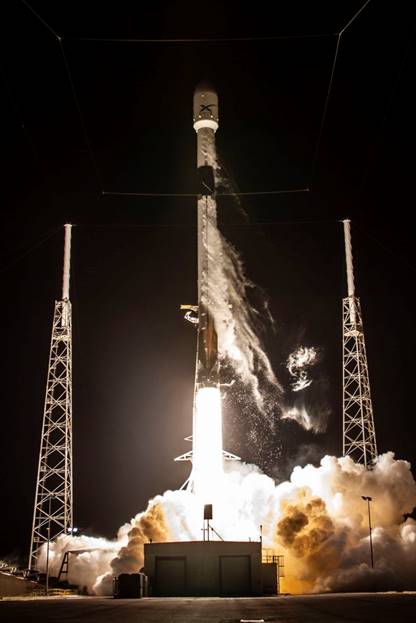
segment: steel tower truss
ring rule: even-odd
[[[361,309],[359,298],[355,296],[354,287],[350,227],[350,221],[344,221],[345,246],[346,250],[348,289],[349,296],[343,299],[343,456],[350,456],[353,460],[370,468],[375,464],[377,457],[377,448],[366,351]]]
[[[73,526],[72,419],[72,338],[71,305],[68,297],[69,273],[70,226],[66,226],[65,266],[68,270],[64,277],[63,300],[55,302],[43,419],[32,528],[29,562],[29,569],[37,569],[42,546],[61,534],[71,533]]]
[[[343,455],[350,455],[356,462],[361,463],[370,468],[375,463],[377,456],[377,448],[371,396],[364,334],[359,297],[343,298]],[[355,311],[355,321],[351,321],[351,305]]]

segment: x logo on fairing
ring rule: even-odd
[[[206,105],[202,105],[201,103],[200,113],[207,111],[211,113],[212,115],[212,112],[211,107],[216,105],[214,104]]]

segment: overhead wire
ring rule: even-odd
[[[342,35],[352,24],[366,7],[371,1],[372,0],[366,0],[364,3],[357,11],[352,17],[341,30],[339,34]]]
[[[327,116],[330,98],[332,91],[336,67],[342,35],[352,24],[366,7],[371,0],[366,0],[360,8],[338,33],[335,35],[337,38],[333,59],[324,106],[321,120],[317,139],[315,145],[312,161],[309,186],[311,187],[314,178],[321,145],[322,138]]]
[[[385,111],[381,119],[381,122],[378,131],[379,139],[381,141],[384,130],[392,108],[406,63],[414,42],[414,31],[411,31],[407,45],[404,50],[402,60],[391,90],[390,95],[387,99],[387,103],[385,107]],[[375,159],[371,158],[367,158],[367,164],[362,174],[361,179],[357,193],[357,204],[360,204],[362,197],[364,193],[371,170],[375,165]]]
[[[225,42],[273,41],[282,40],[333,37],[337,37],[324,106],[317,138],[314,149],[311,167],[310,182],[307,188],[283,190],[243,192],[239,193],[230,193],[229,195],[240,196],[273,195],[292,193],[301,193],[310,191],[314,177],[319,156],[323,132],[326,121],[329,104],[342,35],[353,23],[372,0],[366,0],[342,28],[338,33],[330,33],[295,35],[281,35],[261,37],[199,38],[111,38],[77,37],[65,37],[65,39],[72,41],[123,43],[187,43],[210,42],[214,43]],[[63,45],[63,39],[33,8],[26,0],[20,0],[54,36],[58,41],[75,104],[79,117],[85,141],[102,196],[168,197],[191,197],[197,195],[193,193],[171,193],[119,192],[105,191],[101,177],[100,169],[91,144],[75,87],[67,57]],[[216,196],[228,196],[229,193],[221,193]]]
[[[332,33],[323,33],[319,34],[311,33],[313,34],[293,35],[287,35],[242,37],[235,37],[223,38],[219,37],[203,38],[127,38],[75,37],[64,37],[68,40],[85,42],[122,43],[209,43],[248,42],[271,41],[298,39],[318,38],[329,37],[333,36]]]
[[[378,244],[380,248],[381,248],[389,254],[407,266],[407,268],[416,273],[416,266],[412,265],[404,256],[398,253],[388,246],[378,238],[360,223],[358,225],[354,220],[354,225],[365,235],[372,240]]]
[[[96,229],[104,228],[115,229],[170,228],[183,227],[196,229],[197,225],[194,223],[157,223],[154,222],[150,223],[78,223],[76,226],[83,229],[89,228]],[[339,219],[334,218],[332,219],[314,219],[282,220],[260,221],[253,221],[249,223],[240,222],[234,223],[226,222],[225,225],[229,227],[251,227],[269,225],[297,225],[312,224],[316,225],[329,224],[339,224]]]
[[[21,1],[26,7],[49,31],[52,35],[53,34],[59,41],[60,37],[52,27],[44,20],[26,0],[21,0]]]
[[[67,57],[63,45],[64,38],[55,31],[26,0],[20,0],[49,31],[58,41],[68,79],[81,125],[86,145],[102,196],[174,197],[197,196],[193,193],[145,193],[105,191],[98,164],[87,130]],[[313,33],[298,35],[281,35],[261,37],[207,38],[118,38],[65,37],[65,40],[74,41],[141,43],[186,43],[209,42],[215,43],[224,42],[276,41],[281,40],[321,38],[335,36],[331,33]],[[240,196],[273,195],[302,192],[308,192],[309,188],[296,189],[231,193],[229,195]],[[324,113],[319,134],[321,137],[330,91],[330,87],[327,95]],[[335,57],[330,80],[332,80],[336,59]],[[216,196],[229,196],[226,192]]]
[[[63,59],[68,79],[72,92],[74,101],[79,117],[85,141],[89,154],[95,173],[101,194],[103,193],[103,184],[99,167],[92,146],[86,127],[76,91],[75,88],[70,69],[63,45],[63,40],[59,38],[59,44]]]
[[[190,197],[195,198],[200,195],[197,193],[152,193],[130,192],[103,191],[102,196],[125,196],[148,197],[162,198],[165,197],[169,198],[182,197]],[[304,193],[309,192],[309,188],[303,188],[299,189],[287,189],[267,191],[232,192],[225,192],[215,193],[216,197],[252,196],[265,195],[273,195],[297,193]]]
[[[63,45],[63,37],[54,30],[26,0],[20,0],[24,5],[45,27],[54,37],[58,43],[62,57],[67,77],[71,90],[74,102],[79,118],[86,146],[97,180],[100,192],[102,192],[103,188],[100,171],[98,165],[86,127],[73,80],[66,54]]]
[[[323,133],[326,120],[329,102],[330,99],[335,71],[340,43],[341,35],[338,33],[337,37],[331,70],[328,84],[327,91],[317,139],[315,145],[312,161],[309,186],[312,185],[315,174]]]
[[[22,250],[21,252],[17,251],[18,255],[11,260],[0,268],[0,273],[4,273],[11,268],[17,263],[36,250],[61,230],[63,226],[59,226],[45,232],[39,239],[28,247]]]

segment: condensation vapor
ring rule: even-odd
[[[259,525],[262,525],[263,546],[285,556],[285,577],[282,581],[282,592],[298,593],[303,592],[376,590],[416,590],[416,523],[412,518],[403,519],[416,506],[416,486],[408,462],[395,459],[392,452],[378,457],[377,465],[371,471],[347,458],[325,456],[318,466],[295,467],[289,480],[278,485],[255,466],[243,464],[230,464],[213,502],[216,510],[213,525],[224,540],[259,540]],[[149,502],[148,508],[121,527],[115,541],[67,536],[60,537],[50,546],[50,572],[57,575],[65,550],[90,550],[71,555],[68,581],[87,588],[91,594],[110,595],[112,576],[122,572],[136,572],[143,566],[143,544],[149,541],[177,541],[200,540],[203,504],[194,494],[186,491],[168,491]],[[367,506],[361,495],[372,496],[374,568],[370,565]],[[44,571],[46,563],[46,545],[39,564]]]
[[[322,422],[319,420],[313,418],[304,405],[299,406],[294,406],[287,408],[283,408],[281,416],[281,420],[293,420],[306,431],[311,431],[315,433],[323,432],[322,429]]]
[[[265,400],[259,379],[266,380],[268,395],[272,387],[275,397],[275,403],[278,405],[282,389],[274,373],[269,359],[259,337],[259,328],[265,319],[272,320],[265,300],[261,315],[249,302],[249,291],[257,286],[246,276],[243,263],[237,250],[224,237],[217,227],[217,207],[214,197],[208,197],[208,237],[209,245],[206,250],[209,255],[211,271],[209,277],[208,297],[204,301],[213,317],[218,337],[219,355],[223,362],[230,364],[239,379],[250,388],[254,397],[258,410],[264,412]],[[208,144],[206,156],[208,163],[213,167],[217,186],[219,182],[224,183],[214,152],[210,151]]]
[[[321,400],[319,405],[314,404],[310,394],[306,398],[303,391],[311,386],[314,381],[313,377],[311,373],[314,366],[319,362],[321,354],[320,350],[314,347],[298,346],[288,357],[286,361],[286,367],[291,378],[291,389],[296,395],[294,400],[287,397],[285,403],[282,407],[281,412],[281,420],[291,420],[295,422],[306,431],[310,431],[316,434],[325,432],[329,411]],[[315,387],[319,391],[321,382]]]
[[[313,347],[299,346],[296,350],[289,355],[286,364],[287,369],[292,378],[292,384],[291,382],[292,391],[298,392],[308,387],[312,384],[312,379],[309,374],[309,369],[317,363],[318,359],[318,351]]]

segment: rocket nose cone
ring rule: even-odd
[[[194,129],[197,131],[204,127],[213,129],[215,131],[218,127],[218,96],[213,86],[208,81],[204,80],[197,85],[194,93],[193,102],[193,113]]]

